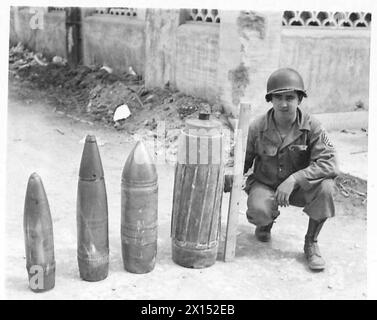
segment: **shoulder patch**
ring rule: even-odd
[[[321,140],[324,145],[331,148],[335,148],[334,147],[325,131],[322,131],[321,136]]]

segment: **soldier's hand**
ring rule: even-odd
[[[289,198],[296,185],[296,179],[291,175],[284,181],[279,185],[275,192],[275,199],[278,205],[281,206],[285,206],[283,207],[289,206]]]
[[[224,192],[226,193],[231,191],[232,190],[233,180],[233,175],[225,175],[224,184]]]

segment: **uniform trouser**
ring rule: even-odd
[[[289,204],[299,207],[304,207],[303,211],[311,218],[318,221],[327,218],[333,217],[335,213],[334,201],[333,197],[335,188],[334,189],[335,184],[333,179],[326,179],[306,191],[299,187],[293,191],[289,199]],[[248,221],[257,226],[264,226],[269,224],[278,217],[280,213],[274,197],[275,190],[257,181],[255,181],[251,184],[248,196],[247,205],[248,208],[246,214]]]

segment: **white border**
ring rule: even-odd
[[[11,5],[19,6],[23,5],[30,6],[76,6],[97,7],[110,6],[150,8],[214,8],[229,10],[247,9],[262,10],[338,10],[346,11],[350,10],[372,12],[372,25],[370,69],[369,137],[368,156],[369,169],[368,174],[368,299],[377,299],[377,220],[376,203],[377,199],[375,178],[377,178],[374,166],[377,162],[376,151],[376,128],[377,112],[375,103],[376,97],[377,70],[376,65],[377,58],[376,53],[377,48],[376,41],[376,24],[377,14],[375,0],[316,0],[308,1],[286,0],[250,0],[246,1],[236,0],[222,0],[218,1],[212,0],[163,0],[155,1],[149,0],[107,1],[84,1],[80,0],[48,1],[39,1],[13,1],[1,2],[0,18],[1,36],[1,70],[0,81],[1,89],[0,114],[0,142],[1,146],[0,157],[0,263],[0,298],[4,298],[4,273],[5,225],[4,217],[6,213],[5,200],[5,188],[6,166],[5,168],[7,102],[8,72],[9,9]],[[334,234],[334,241],[338,238]]]

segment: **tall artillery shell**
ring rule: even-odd
[[[124,166],[122,174],[121,191],[121,231],[122,253],[124,268],[128,271],[134,273],[147,273],[154,269],[157,250],[158,186],[158,181],[156,167],[142,142],[138,141],[128,157]]]
[[[30,289],[35,292],[43,292],[54,288],[55,284],[55,262],[54,251],[53,228],[50,210],[46,194],[41,179],[37,173],[33,173],[29,178],[26,193],[24,211],[24,229],[26,260],[26,266],[28,274]]]
[[[109,260],[108,219],[108,208],[104,174],[95,136],[87,135],[80,165],[77,198],[77,250],[79,271],[82,279],[88,281],[99,281],[104,279],[108,276]]]
[[[172,247],[172,258],[174,262],[182,266],[192,268],[201,268],[208,267],[214,264],[216,260],[219,240],[222,193],[224,181],[223,152],[223,134],[217,121],[209,119],[209,115],[200,114],[198,119],[189,119],[179,138],[178,149],[178,162],[176,163],[171,227]]]

